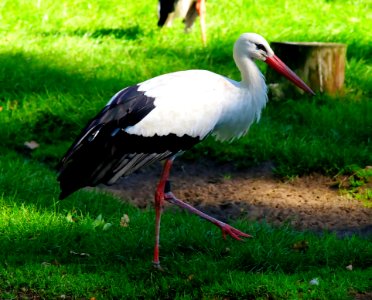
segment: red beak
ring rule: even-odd
[[[283,62],[275,55],[271,56],[273,57],[267,57],[265,61],[266,63],[280,74],[284,76],[291,81],[297,86],[306,92],[310,94],[315,95],[315,94],[311,88],[300,78]]]

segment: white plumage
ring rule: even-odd
[[[166,135],[173,133],[179,136],[187,135],[201,139],[211,133],[221,140],[226,140],[244,134],[255,119],[259,119],[260,113],[267,100],[264,84],[262,90],[263,97],[258,97],[240,84],[227,78],[211,72],[202,70],[189,70],[163,75],[141,83],[138,90],[145,92],[146,96],[155,98],[154,104],[156,108],[138,123],[126,129],[127,133],[145,136]],[[161,128],[157,124],[162,124]]]

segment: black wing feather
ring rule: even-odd
[[[164,26],[164,25],[167,20],[169,14],[173,12],[175,10],[175,6],[178,1],[179,0],[160,0],[159,3],[160,8],[159,11],[159,19],[157,25],[160,27]]]
[[[114,183],[119,177],[128,175],[140,168],[156,161],[168,158],[181,151],[189,149],[198,142],[199,138],[187,136],[178,137],[174,134],[162,136],[145,137],[126,133],[125,128],[136,124],[154,109],[154,98],[145,96],[143,92],[138,91],[138,86],[133,86],[120,91],[102,111],[94,118],[88,124],[62,159],[58,166],[59,172],[58,178],[61,189],[60,199],[64,198],[75,191],[86,186],[95,186],[101,183],[110,184]]]

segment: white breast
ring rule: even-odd
[[[193,1],[191,0],[181,0],[183,1],[178,1],[176,5],[174,13],[175,13],[175,17],[185,18],[188,11]]]

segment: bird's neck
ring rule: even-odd
[[[253,60],[245,56],[241,56],[238,58],[234,57],[235,61],[241,73],[242,79],[240,83],[241,88],[246,91],[244,94],[249,96],[245,96],[245,99],[249,99],[250,104],[254,109],[255,115],[252,120],[256,119],[258,121],[260,118],[261,111],[265,106],[268,100],[267,93],[267,87],[265,82],[264,77]]]
[[[266,92],[266,87],[262,73],[260,71],[254,61],[247,57],[241,57],[234,57],[236,64],[239,69],[240,70],[242,79],[241,84],[242,87],[245,87],[251,91],[256,91],[260,90],[260,92]]]

